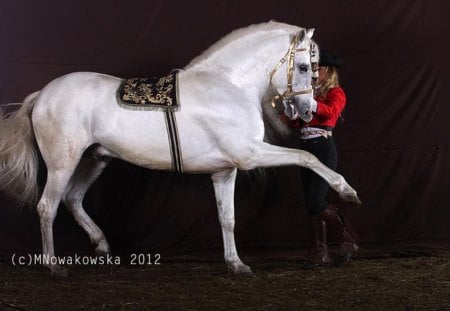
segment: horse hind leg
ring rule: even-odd
[[[110,158],[106,157],[100,160],[88,155],[82,158],[71,180],[68,190],[64,196],[63,200],[67,208],[72,214],[77,222],[87,233],[92,243],[96,246],[95,250],[98,256],[109,254],[110,250],[109,244],[103,232],[95,223],[85,211],[82,205],[83,200],[86,193],[89,188],[99,176],[110,162]]]
[[[58,206],[64,193],[71,176],[76,165],[75,160],[71,165],[67,165],[63,168],[56,169],[51,166],[48,168],[47,181],[42,195],[37,205],[37,209],[40,219],[42,241],[43,249],[42,251],[44,266],[50,269],[52,276],[67,276],[67,270],[64,268],[56,264],[54,258],[55,258],[53,234],[53,223],[56,216]]]
[[[237,171],[236,167],[232,169],[223,171],[212,174],[212,179],[214,187],[217,204],[220,226],[221,224],[224,247],[224,258],[229,270],[236,274],[252,274],[250,267],[244,264],[239,257],[237,252],[234,235],[234,227],[235,223],[234,210],[234,196],[235,182]]]

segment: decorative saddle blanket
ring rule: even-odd
[[[177,71],[176,71],[166,76],[150,78],[132,78],[124,80],[117,91],[118,102],[124,108],[140,110],[160,110],[164,111],[169,110],[177,110],[179,106],[177,95]]]
[[[119,105],[127,109],[140,110],[157,110],[164,111],[168,137],[172,161],[172,169],[179,173],[183,173],[183,166],[182,157],[176,121],[175,112],[179,107],[177,87],[177,71],[175,71],[166,76],[154,78],[133,78],[124,80],[117,90],[117,98]]]

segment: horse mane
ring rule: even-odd
[[[250,35],[253,35],[258,32],[267,32],[280,31],[284,33],[294,33],[302,28],[296,26],[287,24],[274,21],[271,21],[263,23],[255,24],[245,27],[234,30],[227,34],[196,57],[192,59],[190,63],[185,68],[191,67],[201,62],[210,58],[214,54],[236,40],[243,38]]]
[[[185,69],[191,68],[203,62],[211,59],[214,54],[222,50],[235,41],[257,33],[269,33],[273,35],[290,34],[296,33],[302,29],[301,27],[271,20],[271,21],[252,25],[234,30],[227,34],[196,57],[192,59]],[[276,144],[287,139],[292,134],[292,130],[279,119],[279,109],[275,109],[271,106],[272,90],[269,89],[265,95],[261,103],[263,120],[265,127],[265,136],[264,140],[269,143]]]

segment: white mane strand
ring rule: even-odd
[[[191,60],[191,62],[187,65],[185,69],[191,68],[203,62],[204,61],[208,61],[212,58],[219,52],[223,52],[228,46],[249,36],[254,36],[259,33],[275,33],[273,34],[282,33],[294,33],[300,30],[300,27],[277,22],[271,21],[269,22],[251,25],[247,27],[238,29],[233,31],[227,35],[222,38],[203,52],[198,56]]]

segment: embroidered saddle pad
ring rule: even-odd
[[[173,111],[178,109],[179,105],[177,95],[177,72],[174,72],[166,76],[150,78],[132,78],[124,80],[118,88],[117,93],[118,103],[124,108],[140,110],[160,110],[164,111],[171,110]]]
[[[183,173],[183,164],[175,113],[179,106],[177,87],[177,76],[178,72],[176,70],[167,76],[152,78],[133,78],[124,80],[119,87],[117,91],[117,98],[119,105],[127,109],[140,110],[159,110],[164,112],[172,162],[172,169],[177,172]]]

